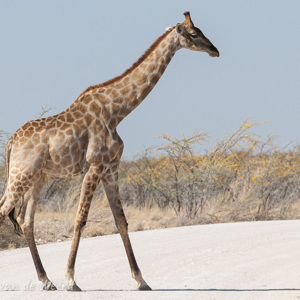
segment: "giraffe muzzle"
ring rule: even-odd
[[[219,57],[220,55],[218,50],[215,46],[211,45],[213,46],[210,46],[208,53],[211,57]]]

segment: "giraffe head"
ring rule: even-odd
[[[199,28],[195,27],[190,17],[190,13],[185,11],[184,16],[185,16],[185,20],[182,24],[178,23],[176,26],[176,30],[179,37],[179,42],[181,47],[196,51],[207,52],[210,56],[215,57],[219,57],[219,53],[216,47],[211,43],[209,39],[207,39]]]

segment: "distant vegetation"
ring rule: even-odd
[[[147,149],[134,160],[122,162],[120,168],[120,192],[128,220],[130,230],[136,230],[206,223],[279,219],[292,219],[300,217],[300,146],[290,149],[279,149],[270,137],[265,140],[253,132],[253,128],[259,124],[247,120],[234,133],[219,140],[213,148],[201,153],[198,146],[208,139],[206,134],[197,132],[193,136],[176,138],[165,135],[161,136],[162,146]],[[42,191],[36,216],[36,239],[38,243],[67,239],[72,236],[72,229],[80,192],[81,179],[57,179],[49,177]],[[96,193],[91,210],[85,236],[93,236],[117,232],[101,185]],[[4,248],[25,245],[24,239],[16,237],[8,221],[0,230],[1,242],[0,247]],[[3,161],[0,170],[0,192],[3,193],[6,180]]]

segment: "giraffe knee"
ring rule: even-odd
[[[126,220],[127,219],[122,219],[120,220],[116,220],[115,222],[116,226],[120,233],[121,232],[127,232],[128,230],[128,224]]]
[[[76,224],[76,228],[75,226],[76,230],[77,230],[81,233],[82,233],[86,225],[86,221],[80,221]]]
[[[25,222],[25,223],[20,224],[20,228],[21,228],[25,236],[30,235],[28,234],[33,234],[33,224]]]

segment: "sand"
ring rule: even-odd
[[[38,281],[30,253],[28,248],[0,251],[0,299],[142,299],[275,299],[300,299],[300,221],[278,221],[234,223],[192,226],[130,233],[134,251],[139,265],[145,279],[154,291],[147,292],[136,291],[136,282],[131,277],[129,266],[119,234],[81,240],[75,271],[75,279],[83,292],[65,292],[66,282],[64,274],[71,241],[43,245],[38,247],[45,268],[49,277],[57,287],[58,291],[42,291],[40,282]]]

